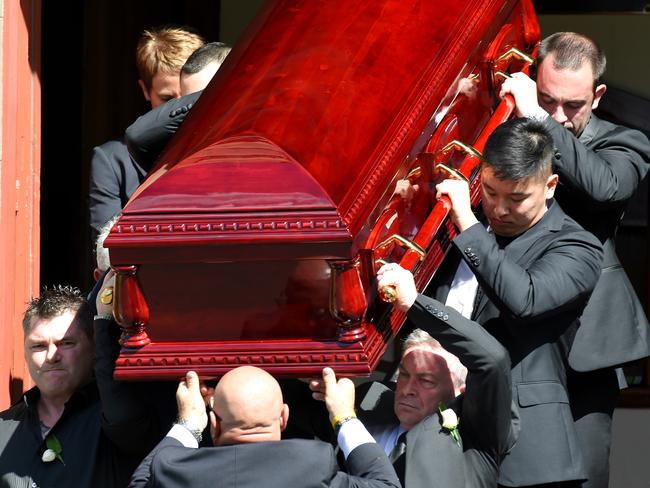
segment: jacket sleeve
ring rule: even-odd
[[[118,381],[113,379],[115,361],[119,353],[119,328],[115,322],[98,318],[94,323],[94,333],[96,349],[95,374],[102,407],[102,428],[105,434],[118,449],[128,455],[144,456],[162,437],[162,431],[149,403],[139,391],[140,384]]]
[[[407,314],[408,318],[418,327],[437,339],[445,349],[456,356],[467,369],[466,387],[461,404],[460,423],[462,438],[466,445],[471,437],[471,445],[489,454],[497,464],[516,441],[516,415],[512,412],[511,367],[509,355],[503,346],[479,324],[464,317],[455,310],[434,299],[419,295]]]
[[[346,473],[340,471],[335,475],[330,484],[330,488],[401,488],[400,482],[391,463],[381,447],[375,443],[364,443],[353,450],[346,460],[346,464],[348,472]]]
[[[162,448],[173,446],[181,447],[182,443],[172,437],[166,436],[160,442],[146,457],[135,470],[129,483],[128,488],[144,488],[151,486],[152,466],[154,458]]]
[[[620,204],[631,197],[650,168],[650,143],[645,135],[639,131],[612,124],[596,119],[590,122],[600,125],[604,131],[598,135],[588,147],[566,129],[549,117],[544,121],[553,138],[557,152],[554,162],[554,166],[560,177],[560,181],[577,191],[585,198],[596,204],[607,206]]]
[[[196,92],[180,98],[171,100],[139,117],[135,122],[126,129],[125,136],[126,143],[130,154],[142,167],[150,169],[165,147],[168,142],[178,129],[202,92]]]
[[[566,309],[575,309],[584,303],[595,286],[598,278],[603,257],[602,247],[599,242],[592,234],[577,228],[571,232],[550,231],[535,238],[531,237],[530,247],[545,246],[544,251],[530,266],[524,267],[498,246],[494,237],[479,222],[458,235],[453,241],[476,276],[481,288],[500,309],[515,319],[541,318],[546,314],[555,314]],[[541,241],[548,238],[547,244]]]
[[[119,171],[111,161],[102,147],[99,146],[94,148],[91,162],[89,188],[89,202],[90,224],[93,234],[93,239],[99,232],[104,224],[107,222],[122,209],[122,204],[120,188],[120,183],[122,180],[122,176]]]

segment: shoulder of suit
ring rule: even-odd
[[[620,138],[624,141],[629,139],[648,143],[648,139],[642,131],[602,119],[592,114],[591,118],[585,130],[579,139],[580,141],[589,146],[597,145],[601,141],[611,138]]]
[[[394,416],[393,404],[394,398],[394,392],[391,388],[384,384],[379,382],[370,382],[359,386],[357,390],[357,398],[360,399],[358,407],[359,412],[363,415],[368,415],[380,419],[393,420]]]
[[[107,159],[117,161],[131,161],[131,157],[125,142],[119,138],[114,140],[110,140],[94,148],[94,152],[103,152]]]

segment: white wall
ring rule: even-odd
[[[650,488],[650,409],[616,409],[614,416],[612,447],[610,459],[610,488]]]
[[[581,33],[590,37],[596,41],[606,53],[608,62],[605,81],[617,87],[650,100],[650,15],[640,14],[605,14],[591,15],[581,14],[579,15],[540,15],[539,20],[544,36],[560,31],[573,31]]]

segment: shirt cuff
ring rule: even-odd
[[[184,446],[190,448],[198,448],[198,443],[196,439],[190,431],[186,428],[178,424],[174,424],[166,436],[173,438],[177,440]]]
[[[338,444],[346,459],[353,450],[362,444],[369,443],[375,443],[375,440],[366,429],[362,422],[357,419],[353,419],[341,424],[337,438]]]

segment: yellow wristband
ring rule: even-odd
[[[342,424],[351,420],[357,418],[355,412],[349,412],[349,413],[337,415],[334,416],[331,421],[333,429],[336,431],[340,428]]]

